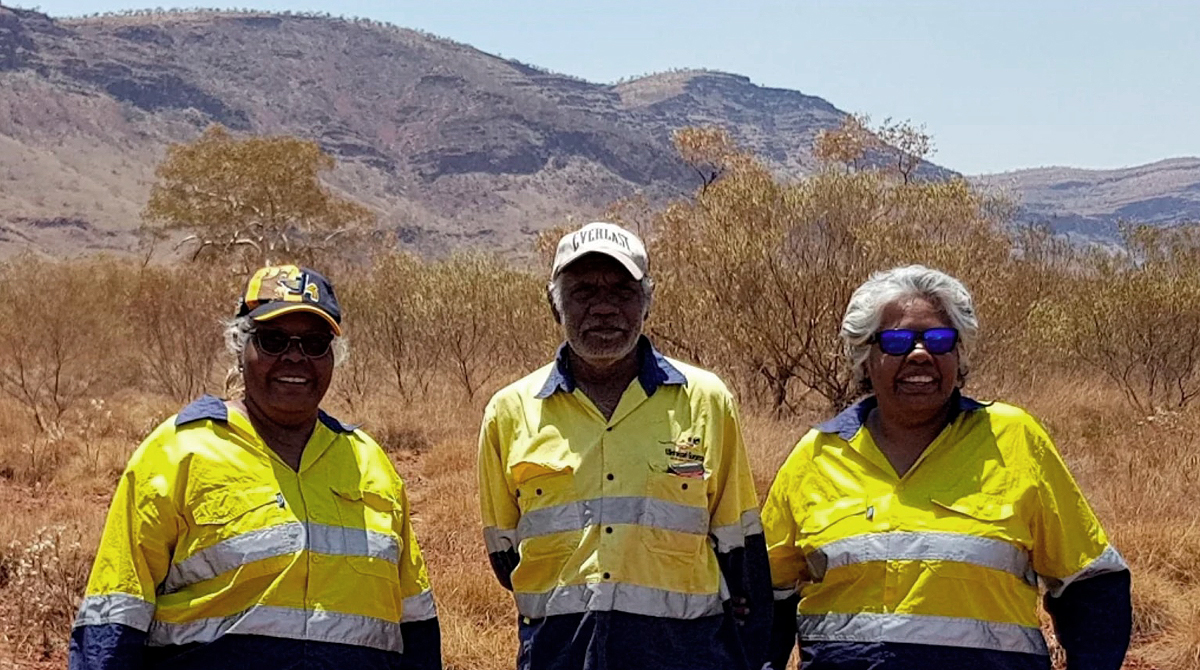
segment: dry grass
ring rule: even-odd
[[[1177,670],[1200,668],[1200,516],[1196,510],[1200,465],[1193,438],[1200,433],[1200,412],[1195,410],[1140,418],[1123,403],[1118,393],[1095,380],[1067,376],[1064,372],[1024,390],[1010,388],[1000,392],[1006,400],[1025,406],[1046,423],[1117,544],[1135,569],[1135,638],[1127,668]],[[0,430],[12,437],[0,451],[0,520],[0,603],[28,601],[31,611],[6,610],[6,643],[0,646],[0,665],[9,653],[19,668],[61,663],[68,623],[102,524],[108,497],[124,460],[149,427],[175,409],[173,402],[160,396],[126,393],[88,406],[103,438],[89,441],[68,435],[58,442],[50,473],[26,464],[27,453],[13,446],[38,437],[19,407],[0,401]],[[447,668],[481,670],[511,668],[515,657],[515,611],[509,595],[493,580],[480,536],[474,468],[476,434],[484,398],[513,373],[507,373],[469,402],[455,385],[435,383],[427,393],[408,401],[382,393],[349,404],[331,394],[331,411],[345,419],[359,421],[386,447],[406,481],[439,603]],[[744,408],[744,433],[761,495],[792,446],[821,412],[814,408],[801,419],[778,420]],[[997,396],[983,383],[973,394],[985,399]],[[37,628],[13,625],[31,617],[46,624]]]

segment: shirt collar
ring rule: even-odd
[[[647,396],[651,396],[660,385],[687,385],[686,377],[657,350],[646,336],[641,335],[637,344],[638,370],[638,380]],[[557,349],[554,364],[542,388],[534,397],[543,400],[560,391],[570,393],[574,391],[576,384],[570,369],[569,346],[566,342]]]
[[[853,439],[865,422],[868,415],[877,405],[877,398],[872,394],[853,404],[831,419],[814,426],[820,433],[835,434],[847,441]],[[961,413],[974,411],[989,406],[986,404],[961,394],[959,390],[955,388],[950,399],[951,407],[951,412],[947,423],[953,422]]]
[[[228,423],[229,417],[229,412],[224,400],[210,394],[206,394],[190,403],[181,410],[176,417],[175,426],[179,427],[189,423],[205,420],[210,420]],[[340,433],[353,433],[356,427],[344,423],[326,413],[322,410],[318,410],[318,420],[330,430]]]

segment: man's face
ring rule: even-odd
[[[605,255],[591,254],[576,261],[563,270],[559,278],[562,301],[560,319],[565,331],[567,341],[575,354],[589,363],[606,364],[623,359],[634,351],[647,313],[647,301],[640,285],[619,262]]]

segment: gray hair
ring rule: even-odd
[[[223,332],[226,350],[233,357],[233,362],[227,373],[225,383],[226,396],[230,398],[240,397],[244,391],[242,376],[242,361],[245,350],[255,326],[255,322],[249,315],[232,318],[225,322]],[[335,336],[331,344],[335,369],[344,364],[349,358],[349,345],[345,336]]]
[[[927,300],[947,316],[952,326],[959,331],[959,382],[965,381],[968,370],[968,356],[978,334],[978,322],[972,297],[966,287],[958,280],[946,273],[919,265],[911,265],[874,273],[852,293],[843,319],[840,332],[853,381],[862,390],[870,389],[866,363],[870,350],[870,339],[879,329],[885,307],[900,298],[917,297]]]
[[[563,313],[562,279],[563,275],[561,272],[558,276],[551,280],[547,287],[549,298],[552,306],[556,313],[560,315]],[[649,275],[643,275],[639,283],[645,303],[644,308],[645,312],[648,312],[652,303],[655,289],[655,283]]]

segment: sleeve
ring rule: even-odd
[[[750,668],[760,668],[765,663],[773,610],[766,548],[752,473],[742,436],[736,405],[732,397],[726,393],[720,439],[721,475],[710,506],[710,534],[714,542],[718,563],[732,596],[735,611],[744,608],[747,614],[738,617],[740,638]]]
[[[806,561],[797,544],[797,524],[788,498],[797,480],[794,470],[803,441],[796,448],[777,474],[763,508],[763,524],[775,605],[774,618],[769,647],[769,659],[773,668],[783,670],[797,641],[796,616],[799,600],[798,585],[809,578]]]
[[[1129,569],[1122,557],[1110,544],[1098,520],[1050,439],[1036,423],[1031,429],[1034,452],[1039,506],[1032,525],[1034,543],[1033,568],[1047,588],[1045,607],[1053,619],[1058,639],[1066,654],[1069,670],[1117,670],[1121,666],[1130,641],[1132,621]]]
[[[169,495],[171,488],[170,465],[147,454],[153,445],[150,438],[134,455],[118,483],[83,599],[72,630],[69,652],[69,670],[137,669],[143,667],[144,643],[155,612],[156,588],[166,577],[178,530],[178,515]]]
[[[412,516],[403,482],[398,485],[398,495],[403,511],[400,536],[403,540],[403,551],[400,557],[400,588],[403,599],[400,626],[403,643],[402,664],[405,670],[439,670],[442,666],[440,629],[431,584],[412,521]]]
[[[508,486],[503,445],[498,423],[497,402],[494,398],[485,411],[479,439],[479,452],[477,470],[484,542],[492,568],[499,582],[505,589],[512,590],[511,574],[520,559],[517,552],[516,530],[520,515],[516,498]]]

